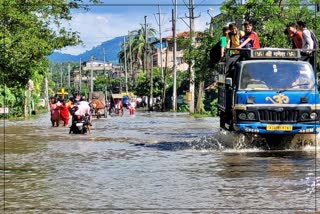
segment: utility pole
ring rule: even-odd
[[[129,47],[129,52],[130,56],[129,54],[130,68],[130,72],[132,80],[130,81],[133,81],[133,85],[135,85],[134,76],[133,68],[132,59],[132,51],[131,47],[132,49],[131,45],[132,47],[131,40],[131,35],[130,31],[128,31]]]
[[[107,79],[106,64],[106,55],[105,48],[103,48],[104,63],[104,74],[106,79],[105,90],[105,100],[107,100],[108,94],[108,84]]]
[[[63,68],[62,70],[63,65],[61,62],[60,71],[60,88],[62,88],[63,82]]]
[[[68,64],[68,86],[70,89],[70,72],[71,68],[69,62]]]
[[[194,97],[195,89],[195,75],[193,67],[194,65],[194,61],[192,58],[189,63],[190,78],[189,89],[189,90],[191,97],[189,105],[189,111],[190,113],[194,113],[194,103],[195,95]],[[193,45],[195,41],[194,32],[195,27],[194,22],[195,17],[194,16],[194,2],[193,0],[189,0],[189,12],[190,30],[190,38],[192,42]]]
[[[145,22],[145,36],[144,53],[144,72],[148,72],[147,71],[149,67],[148,56],[148,34],[147,30],[148,32],[147,26],[148,28],[147,23],[147,16],[144,16]],[[152,90],[153,81],[154,80],[150,79],[150,94],[148,102],[148,109],[151,109],[152,95],[151,88]]]
[[[190,113],[194,113],[194,109],[195,93],[195,85],[194,87],[195,81],[195,74],[193,66],[194,66],[194,60],[195,59],[191,58],[188,63],[189,65],[190,80],[189,87],[189,95],[191,96],[187,96],[189,100],[189,111]],[[190,29],[189,34],[191,42],[190,48],[189,50],[191,53],[192,48],[195,43],[195,37],[194,33],[195,29],[194,19],[200,17],[200,16],[195,17],[194,14],[194,2],[193,0],[189,0],[189,5],[185,5],[188,7],[189,11],[189,17],[185,17],[185,18],[189,18],[189,24],[188,24],[182,19],[189,27]]]
[[[79,68],[79,95],[81,93],[82,79],[82,73],[81,69],[82,69],[81,63],[81,59],[80,57]]]
[[[90,80],[90,88],[91,86],[90,92],[93,93],[93,56],[91,56],[91,65]]]
[[[124,57],[124,63],[125,79],[125,85],[126,95],[128,95],[128,77],[127,72],[128,74],[127,69],[127,63],[126,48],[126,40],[124,35],[123,41]]]
[[[155,18],[158,24],[159,28],[160,51],[160,65],[161,77],[161,81],[163,86],[162,91],[162,95],[161,108],[164,109],[165,90],[164,72],[163,69],[163,63],[162,46],[162,19],[160,5],[158,5],[158,20]]]
[[[147,16],[144,16],[145,24],[144,24],[145,26],[144,31],[145,29],[145,37],[144,52],[144,56],[143,71],[146,72],[146,68],[147,62],[146,64],[147,58],[147,39],[148,41],[147,34]]]
[[[175,0],[173,12],[172,10],[172,22],[173,40],[173,111],[176,112],[177,108],[177,85],[176,81],[177,77],[177,71],[176,54],[177,49],[176,36],[176,30],[177,12],[177,0]]]

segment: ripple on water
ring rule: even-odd
[[[51,128],[47,115],[32,122],[18,122],[7,128],[6,160],[7,174],[6,207],[11,208],[28,208],[32,207],[51,208],[55,214],[60,212],[54,208],[62,208],[61,213],[87,213],[85,208],[90,208],[93,213],[109,213],[114,212],[133,213],[266,213],[290,213],[294,210],[311,210],[314,205],[314,197],[320,179],[316,177],[315,155],[308,151],[270,151],[263,148],[244,148],[234,147],[239,137],[230,133],[218,131],[219,124],[217,118],[197,119],[184,115],[165,113],[137,113],[135,117],[117,117],[95,120],[92,133],[87,135],[69,135],[66,127]]]

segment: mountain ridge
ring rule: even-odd
[[[118,64],[119,59],[118,58],[118,54],[121,49],[121,46],[123,42],[123,36],[119,36],[101,43],[101,44],[95,47],[94,47],[90,50],[88,50],[83,53],[76,55],[69,54],[57,52],[56,51],[54,52],[50,55],[48,57],[49,60],[55,63],[70,62],[76,62],[83,61],[87,61],[91,59],[91,57],[94,57],[95,59],[102,60],[104,59],[104,49],[105,51],[105,55],[106,61],[111,62],[114,64]]]

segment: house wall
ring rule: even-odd
[[[169,68],[173,68],[173,48],[172,44],[169,44],[167,48],[163,48],[162,53],[163,63],[163,67],[167,66]],[[183,71],[188,70],[188,65],[185,61],[184,63],[183,54],[183,50],[177,50],[176,54],[177,64],[177,70],[179,71]],[[160,53],[160,49],[157,49],[155,54],[153,56],[153,66],[155,67],[159,67],[161,66]],[[168,59],[168,61],[166,64],[166,59]]]

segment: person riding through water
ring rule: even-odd
[[[81,101],[77,103],[77,109],[74,114],[74,115],[78,115],[84,117],[89,116],[88,124],[91,126],[92,126],[91,121],[90,111],[90,107],[89,102],[85,101]]]

